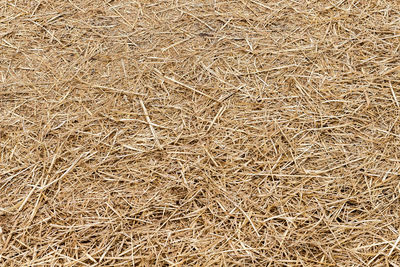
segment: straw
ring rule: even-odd
[[[396,0],[366,1],[294,1],[290,0],[188,1],[93,1],[81,0],[39,1],[1,1],[0,6],[0,266],[400,266],[400,197],[400,2]]]

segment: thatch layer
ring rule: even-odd
[[[0,266],[164,266],[218,266],[222,265],[291,266],[399,266],[400,216],[399,146],[400,70],[400,4],[398,0],[360,1],[264,1],[260,0],[218,1],[94,1],[80,0],[58,1],[17,1],[0,1]]]

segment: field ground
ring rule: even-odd
[[[400,2],[396,0],[355,0],[351,1],[323,0],[248,0],[226,1],[139,0],[103,1],[0,0],[0,266],[392,266],[400,266]]]

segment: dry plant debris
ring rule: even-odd
[[[101,1],[1,0],[0,5],[0,266],[392,266],[400,266],[400,121],[400,2],[385,0],[271,0],[204,1],[186,0]]]

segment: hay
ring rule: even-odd
[[[0,9],[0,266],[207,266],[214,265],[303,266],[400,266],[400,212],[399,89],[400,81],[400,3],[396,0],[360,1],[266,1],[258,0],[220,1],[90,1],[84,0],[44,1],[1,1]]]

